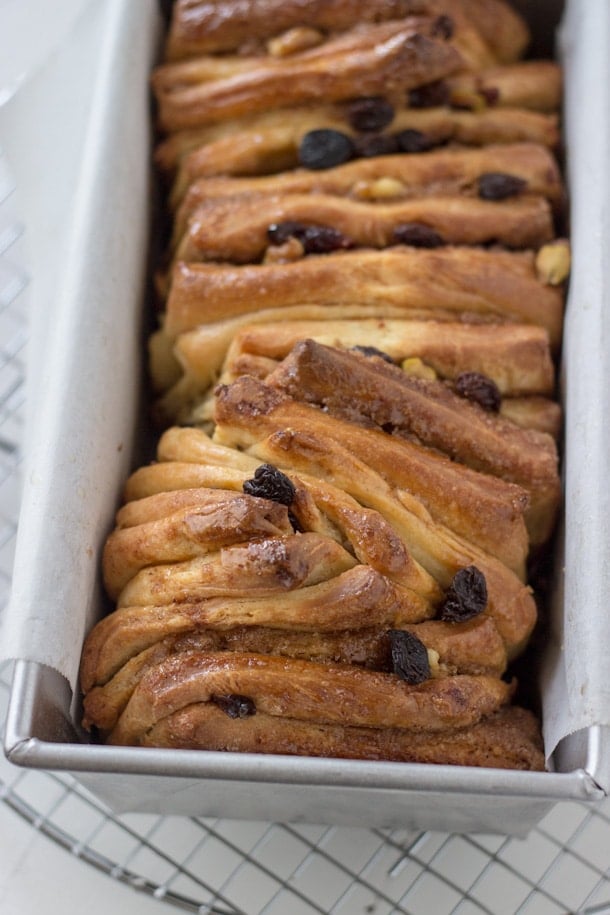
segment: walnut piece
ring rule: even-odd
[[[274,57],[281,58],[312,48],[323,42],[324,38],[321,32],[314,28],[303,26],[290,29],[271,39],[267,43],[267,50],[270,55]]]
[[[564,239],[558,239],[541,247],[536,257],[536,271],[541,282],[552,286],[559,285],[566,280],[569,274],[571,265],[571,254],[569,242]]]

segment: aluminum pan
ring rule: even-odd
[[[51,669],[27,662],[18,662],[6,734],[9,757],[16,765],[67,770],[115,810],[322,823],[388,828],[434,829],[457,832],[497,832],[524,836],[558,800],[596,801],[605,795],[582,767],[567,773],[545,773],[278,756],[94,746],[68,742],[78,739],[68,711],[71,692],[66,681]]]
[[[68,770],[79,773],[79,779],[115,809],[309,821],[374,826],[405,826],[460,831],[498,831],[523,835],[558,799],[596,800],[604,795],[596,782],[596,774],[607,761],[610,738],[607,729],[591,729],[564,742],[557,756],[557,767],[563,771],[552,773],[531,773],[449,767],[220,753],[102,747],[79,744],[68,683],[56,672],[36,663],[18,662],[5,740],[9,760],[19,765]],[[556,14],[561,4],[549,0],[547,8]]]

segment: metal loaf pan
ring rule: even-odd
[[[5,741],[8,758],[18,765],[71,771],[87,787],[116,810],[387,827],[465,832],[478,831],[524,834],[560,799],[596,800],[604,796],[609,781],[610,737],[606,727],[590,727],[563,741],[552,760],[553,772],[533,773],[436,766],[204,752],[119,748],[85,744],[78,728],[78,699],[73,697],[67,680],[48,666],[23,659],[17,663]],[[87,327],[86,311],[103,299],[104,284],[113,283],[107,294],[122,290],[121,318],[115,317],[111,332],[131,341],[138,340],[142,300],[141,284],[125,275],[143,276],[146,246],[130,239],[128,224],[113,227],[123,238],[118,277],[95,269],[100,249],[100,231],[110,231],[113,223],[107,219],[100,230],[99,208],[111,212],[116,203],[121,213],[146,214],[149,209],[149,187],[140,177],[147,168],[143,141],[136,146],[143,158],[133,156],[125,163],[125,147],[115,141],[120,124],[119,106],[127,104],[141,124],[147,123],[147,64],[153,57],[154,28],[142,29],[138,17],[155,15],[154,7],[111,0],[100,68],[104,124],[99,111],[91,113],[99,122],[91,132],[86,154],[84,200],[74,232],[79,239],[78,256],[69,265],[74,274],[71,289]],[[76,443],[76,461],[95,464],[95,455],[104,452],[110,484],[94,522],[97,554],[112,517],[129,458],[107,448],[107,441],[123,441],[137,414],[135,399],[126,397],[115,411],[84,431],[67,403],[62,433]],[[72,556],[67,549],[61,575],[77,575],[75,587],[82,596],[70,612],[88,614],[83,631],[102,610],[101,592],[91,564],[74,573]],[[536,37],[536,52],[551,54],[554,32],[562,12],[563,2],[521,2],[519,6],[531,20]],[[88,366],[100,391],[104,391],[114,365],[95,356]],[[148,41],[146,52],[133,55],[129,80],[125,82],[124,54]],[[133,345],[133,366],[128,367],[133,388],[141,372]],[[595,533],[591,532],[591,562],[601,562],[595,555]],[[561,619],[566,611],[559,597],[555,608]],[[91,299],[92,283],[101,284],[103,290]],[[571,367],[567,364],[564,381],[569,391]],[[71,378],[72,388],[78,391],[79,375]],[[112,168],[117,156],[122,157],[121,168]],[[608,92],[608,82],[595,90]],[[78,528],[79,518],[67,521]],[[58,475],[68,472],[58,464]]]

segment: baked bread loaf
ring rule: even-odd
[[[116,608],[89,633],[83,652],[84,725],[112,744],[534,769],[545,768],[538,722],[529,710],[515,706],[511,662],[524,651],[537,621],[536,597],[528,580],[528,562],[550,543],[560,503],[557,445],[561,422],[554,363],[561,341],[569,246],[559,237],[564,191],[556,159],[561,74],[554,62],[522,60],[529,35],[521,19],[504,0],[176,1],[163,63],[152,74],[161,138],[155,156],[168,181],[171,237],[155,277],[162,321],[149,346],[156,418],[164,426],[153,462],[132,472],[102,557],[105,587]]]

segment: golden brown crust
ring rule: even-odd
[[[297,306],[292,308],[268,309],[255,314],[200,327],[177,337],[173,351],[179,361],[176,374],[168,375],[158,364],[154,372],[155,385],[159,391],[169,390],[158,406],[159,415],[170,422],[189,417],[191,406],[203,397],[219,375],[227,384],[241,374],[255,374],[246,362],[249,356],[266,360],[264,372],[256,377],[265,377],[299,340],[310,338],[331,346],[371,345],[387,353],[397,362],[413,357],[420,358],[441,377],[452,380],[464,371],[477,371],[493,379],[502,394],[521,401],[525,395],[550,394],[554,388],[554,371],[549,348],[548,334],[541,328],[519,324],[491,324],[447,323],[366,317],[366,306],[359,318],[350,307]],[[537,416],[545,418],[548,404],[553,414],[558,412],[557,406],[541,398],[519,413],[522,425],[534,424]],[[544,420],[542,430],[556,429],[557,415],[552,415],[551,427]],[[168,341],[162,330],[156,336],[164,338],[163,345]],[[294,320],[295,312],[305,320]]]
[[[192,130],[192,137],[177,135],[161,144],[156,155],[159,164],[166,168],[171,165],[172,148],[184,147],[179,171],[171,195],[171,205],[175,208],[192,182],[198,178],[223,175],[249,176],[270,174],[297,167],[298,163],[298,149],[303,138],[310,130],[324,128],[337,130],[353,138],[359,136],[349,122],[349,105],[266,112],[245,118],[241,130],[234,132],[234,122],[200,129],[198,135]],[[416,130],[424,137],[431,148],[452,141],[473,146],[507,144],[530,141],[547,146],[554,146],[558,139],[556,129],[552,129],[553,118],[520,108],[486,109],[483,95],[476,95],[471,87],[470,106],[479,105],[476,115],[467,110],[455,110],[443,107],[419,109],[396,107],[392,122],[386,129],[386,134],[399,134],[404,130]],[[462,88],[462,95],[466,104],[466,89]],[[540,94],[544,94],[546,87],[541,87]]]
[[[441,735],[386,729],[360,728],[338,725],[321,725],[258,714],[242,720],[231,719],[222,711],[207,703],[201,703],[169,716],[152,728],[143,741],[144,745],[180,748],[330,757],[502,768],[543,771],[545,764],[538,724],[532,713],[516,707],[505,709],[471,727]]]
[[[184,162],[171,196],[172,207],[176,207],[191,182],[198,177],[221,175],[248,175],[267,174],[297,166],[298,145],[303,134],[309,130],[322,127],[340,130],[353,135],[343,115],[337,116],[335,109],[302,108],[281,110],[282,119],[278,124],[278,112],[274,111],[205,127],[174,132],[159,143],[155,151],[155,162],[164,172],[172,172]],[[559,142],[558,118],[556,114],[548,115],[522,109],[485,107],[480,110],[460,110],[443,107],[397,109],[391,130],[416,130],[426,136],[433,147],[451,142],[474,147],[527,142],[553,149]]]
[[[380,513],[406,548],[408,556],[415,557],[444,588],[448,587],[454,574],[461,568],[474,563],[485,573],[490,597],[487,613],[495,620],[512,657],[521,649],[535,622],[536,610],[529,588],[523,585],[504,567],[432,522],[417,506],[414,500],[403,503],[404,492],[398,498],[381,477],[370,472],[366,476],[364,485],[359,486],[357,477],[352,473],[349,455],[343,465],[328,468],[311,450],[300,450],[294,435],[276,437],[256,446],[259,459],[223,447],[215,460],[222,460],[223,453],[236,454],[255,462],[267,460],[279,465],[286,464],[286,446],[291,445],[290,459],[292,466],[299,468],[299,478],[305,479],[304,471],[317,475],[324,484],[331,478],[334,489],[342,487],[362,504],[371,506]],[[205,473],[209,473],[210,451],[209,438],[198,429],[169,429],[161,439],[159,453],[161,464],[137,471],[132,478],[133,494],[154,492],[165,486],[190,486],[200,481],[195,463],[200,462]],[[412,584],[415,591],[436,604],[438,599],[419,576]],[[382,564],[378,568],[387,576],[400,581],[395,569]],[[375,562],[374,554],[369,553],[360,561]]]
[[[462,623],[449,623],[438,620],[424,621],[415,625],[404,625],[402,628],[416,635],[427,647],[437,652],[442,672],[450,674],[466,673],[476,675],[493,675],[500,676],[504,673],[507,663],[506,650],[494,621],[488,617],[479,617]]]
[[[311,532],[298,535],[258,539],[227,547],[206,556],[170,564],[157,563],[138,572],[123,589],[118,600],[118,606],[164,605],[184,601],[195,602],[214,597],[248,597],[254,595],[262,596],[312,585],[330,579],[356,565],[355,558],[333,539]]]
[[[398,589],[385,577],[368,566],[358,565],[330,579],[308,587],[287,588],[278,582],[274,588],[262,589],[262,595],[245,597],[219,596],[194,603],[182,602],[162,606],[128,607],[117,610],[98,624],[87,639],[81,667],[81,680],[85,693],[95,684],[105,683],[131,657],[169,635],[182,635],[205,628],[224,630],[237,627],[264,626],[269,628],[306,632],[345,631],[369,626],[389,628],[419,621],[431,617],[435,610],[414,594],[408,595],[405,589]]]
[[[387,178],[391,179],[392,199],[396,201],[432,196],[477,195],[480,176],[490,172],[509,174],[524,181],[528,193],[542,196],[557,204],[563,195],[562,183],[556,163],[546,148],[529,142],[505,145],[494,145],[476,149],[447,148],[428,152],[365,158],[320,171],[301,169],[271,177],[233,178],[222,177],[196,180],[190,187],[176,216],[174,245],[184,232],[189,218],[199,206],[216,198],[231,197],[243,194],[282,197],[286,194],[323,194],[375,201],[377,194],[387,193]],[[377,203],[390,201],[382,199]]]
[[[534,395],[518,397],[502,397],[499,416],[520,428],[550,436],[556,444],[561,430],[562,414],[560,405],[548,398]],[[212,422],[213,412],[213,395],[209,392],[202,398],[196,388],[187,387],[186,378],[174,387],[158,404],[159,417],[166,420],[198,424],[208,424]],[[219,383],[230,384],[243,374],[251,375],[260,380],[265,380],[277,368],[277,361],[268,358],[230,350]],[[411,375],[428,377],[435,370],[417,357],[406,361],[406,369]],[[306,333],[298,339],[307,338]]]
[[[267,379],[266,383],[301,402],[309,403],[343,419],[407,437],[439,451],[453,460],[523,487],[531,498],[525,515],[532,545],[539,545],[547,541],[553,529],[560,499],[557,451],[552,437],[531,430],[527,431],[455,393],[441,382],[411,376],[378,357],[368,358],[360,354],[326,347],[310,339],[297,344],[290,354]]]
[[[433,522],[420,501],[404,489],[392,489],[382,476],[354,457],[348,450],[333,442],[331,451],[325,438],[321,440],[311,433],[297,432],[292,426],[286,431],[283,427],[265,437],[261,425],[262,413],[257,413],[255,424],[243,414],[250,412],[251,406],[229,426],[224,424],[216,432],[229,445],[240,444],[262,460],[320,477],[343,489],[363,504],[380,512],[397,532],[415,559],[444,587],[449,587],[452,578],[459,569],[475,564],[486,577],[489,595],[488,612],[494,619],[512,657],[522,650],[536,620],[536,609],[530,592],[508,568],[489,554],[451,532],[447,527]],[[194,430],[181,430],[195,436]]]
[[[469,22],[476,26],[491,53],[499,60],[509,61],[519,58],[528,41],[528,30],[523,20],[503,0],[490,0],[482,5],[476,0],[369,0],[309,0],[305,13],[302,4],[291,0],[257,0],[237,3],[233,0],[223,0],[214,4],[204,3],[199,0],[178,0],[174,7],[166,48],[166,56],[170,61],[198,54],[222,51],[233,51],[242,47],[257,48],[266,40],[304,25],[329,33],[351,28],[355,21],[372,23],[419,14],[436,15],[449,13],[459,33]]]
[[[487,52],[474,29],[467,23],[449,35],[444,23],[427,15],[415,15],[376,23],[352,22],[344,32],[325,36],[316,30],[305,31],[308,27],[279,34],[276,40],[265,47],[252,47],[236,54],[198,55],[182,62],[168,63],[158,66],[152,74],[152,84],[158,96],[205,83],[230,80],[234,77],[247,76],[261,67],[288,73],[290,67],[318,61],[330,64],[345,53],[355,54],[379,44],[389,38],[403,35],[407,29],[420,36],[451,44],[459,54],[460,67],[468,66],[477,71],[495,66],[496,59]],[[384,90],[392,96],[392,85],[387,85]]]
[[[500,0],[459,0],[464,15],[477,27],[481,35],[500,62],[510,62],[519,59],[526,49],[530,39],[529,31],[525,21],[510,4]]]
[[[562,83],[562,70],[554,61],[540,60],[529,60],[516,63],[506,66],[497,66],[475,73],[462,72],[451,77],[449,81],[453,101],[457,104],[461,100],[466,107],[476,106],[478,97],[489,97],[493,92],[493,104],[497,105],[548,113],[557,111],[561,105]]]
[[[309,257],[289,264],[230,266],[179,263],[173,273],[164,329],[170,337],[205,323],[257,312],[261,309],[283,307],[304,303],[327,306],[360,304],[372,310],[378,305],[378,316],[412,318],[455,319],[469,316],[479,320],[506,320],[537,325],[546,329],[553,347],[558,346],[562,324],[563,298],[561,289],[544,285],[536,276],[533,255],[526,252],[500,252],[466,248],[445,248],[430,250],[397,247],[381,251],[362,250]]]
[[[402,226],[415,224],[433,233],[440,244],[478,245],[495,242],[509,248],[537,248],[554,237],[553,217],[548,202],[542,198],[531,195],[500,202],[458,197],[433,197],[390,203],[368,203],[337,197],[310,194],[265,197],[263,208],[259,199],[247,196],[212,200],[198,208],[190,219],[188,228],[176,251],[176,258],[185,261],[226,261],[241,264],[259,261],[270,246],[268,231],[270,225],[289,222],[332,228],[343,236],[344,247],[383,248],[397,244]]]
[[[387,630],[367,627],[338,632],[299,632],[255,626],[243,627],[228,629],[202,629],[183,635],[168,636],[131,658],[105,684],[91,688],[85,697],[83,725],[88,729],[94,726],[104,733],[113,728],[135,688],[147,670],[169,657],[184,651],[212,652],[229,651],[261,653],[320,663],[351,664],[369,669],[389,672],[392,668],[390,640]],[[438,655],[433,676],[464,674],[474,675],[501,676],[506,668],[506,651],[491,619],[477,619],[464,623],[426,622],[402,628],[416,635],[422,643]]]
[[[562,409],[558,403],[548,398],[536,396],[517,398],[505,398],[502,403],[501,414],[514,423],[524,428],[533,429],[551,436],[555,441],[559,440],[562,424]]]
[[[179,0],[174,6],[166,52],[168,59],[177,59],[203,53],[235,50],[255,39],[266,39],[298,26],[305,24],[331,32],[349,29],[355,21],[379,22],[388,19],[401,19],[406,16],[427,12],[427,0],[393,0],[381,2],[363,3],[359,0],[315,0],[308,2],[305,15],[301,4],[284,0],[247,0],[239,4],[232,0],[222,0],[213,4],[204,3],[199,0]]]
[[[191,83],[197,64],[166,64],[153,74],[153,86],[157,96],[160,124],[163,130],[172,131],[216,122],[269,108],[284,108],[307,103],[334,102],[362,95],[391,94],[442,78],[462,66],[463,58],[450,44],[432,37],[433,20],[416,18],[394,23],[355,27],[352,32],[326,42],[320,47],[285,58],[253,58],[251,67],[238,67],[239,72],[215,79],[206,80],[212,62],[201,59],[205,77],[201,82]]]
[[[413,559],[404,543],[380,513],[364,507],[346,493],[329,483],[304,474],[287,473],[295,488],[295,499],[290,509],[303,531],[311,531],[342,544],[360,561],[386,576],[396,585],[412,593],[410,599],[416,595],[433,606],[439,603],[442,593],[434,579]],[[174,428],[164,434],[159,444],[159,463],[137,471],[127,483],[127,494],[136,499],[168,490],[190,488],[193,484],[240,490],[245,479],[251,477],[261,462],[250,456],[251,465],[249,473],[233,470],[228,466],[232,450],[214,444],[202,431]],[[162,573],[151,570],[138,573],[140,582],[162,577]],[[173,461],[176,454],[185,460],[198,463],[184,463]],[[295,549],[305,549],[307,544],[303,543]],[[128,584],[126,593],[133,593]],[[122,593],[120,602],[127,600]]]
[[[512,687],[497,678],[461,676],[426,680],[418,685],[410,685],[396,676],[343,665],[324,664],[269,656],[232,652],[203,654],[192,652],[169,658],[147,672],[137,686],[108,741],[120,745],[140,744],[150,729],[168,715],[193,704],[212,701],[213,697],[232,695],[247,696],[260,712],[273,716],[327,724],[338,724],[379,728],[396,728],[412,731],[441,732],[474,724],[509,702]]]
[[[416,444],[389,436],[379,430],[362,428],[281,395],[273,389],[245,376],[227,388],[219,388],[216,407],[216,439],[224,444],[248,446],[270,437],[281,436],[285,430],[311,442],[311,449],[324,449],[325,460],[340,462],[343,452],[348,451],[354,469],[358,463],[378,473],[392,485],[412,493],[437,521],[499,558],[519,574],[523,573],[528,541],[522,514],[529,500],[521,488],[469,469]]]
[[[398,364],[409,358],[420,358],[442,379],[454,380],[464,371],[476,371],[492,379],[502,395],[549,394],[554,390],[554,369],[549,349],[548,337],[542,329],[528,325],[439,324],[433,321],[418,322],[414,321],[360,319],[329,321],[281,321],[269,328],[262,324],[252,323],[234,334],[231,348],[235,354],[246,353],[267,357],[275,362],[284,359],[300,340],[311,339],[327,346],[348,350],[353,347],[367,345],[387,354]],[[186,345],[188,334],[177,342],[182,361],[190,355]]]
[[[561,425],[561,408],[556,402],[544,397],[534,396],[503,398],[499,410],[499,415],[518,427],[546,434],[557,443]],[[174,421],[198,424],[212,423],[213,414],[213,395],[209,392],[202,398],[197,390],[187,388],[186,378],[178,382],[158,404],[159,416]],[[250,375],[260,380],[266,380],[277,367],[278,362],[270,358],[230,349],[218,383],[229,384],[242,375]],[[407,373],[416,376],[431,377],[434,369],[418,357],[405,360]],[[305,333],[299,339],[308,338]]]
[[[113,531],[106,541],[103,557],[104,582],[110,596],[115,600],[128,582],[141,568],[159,563],[181,561],[211,552],[221,547],[255,537],[280,536],[293,533],[286,506],[268,500],[257,498],[241,493],[199,490],[195,503],[157,519]]]

